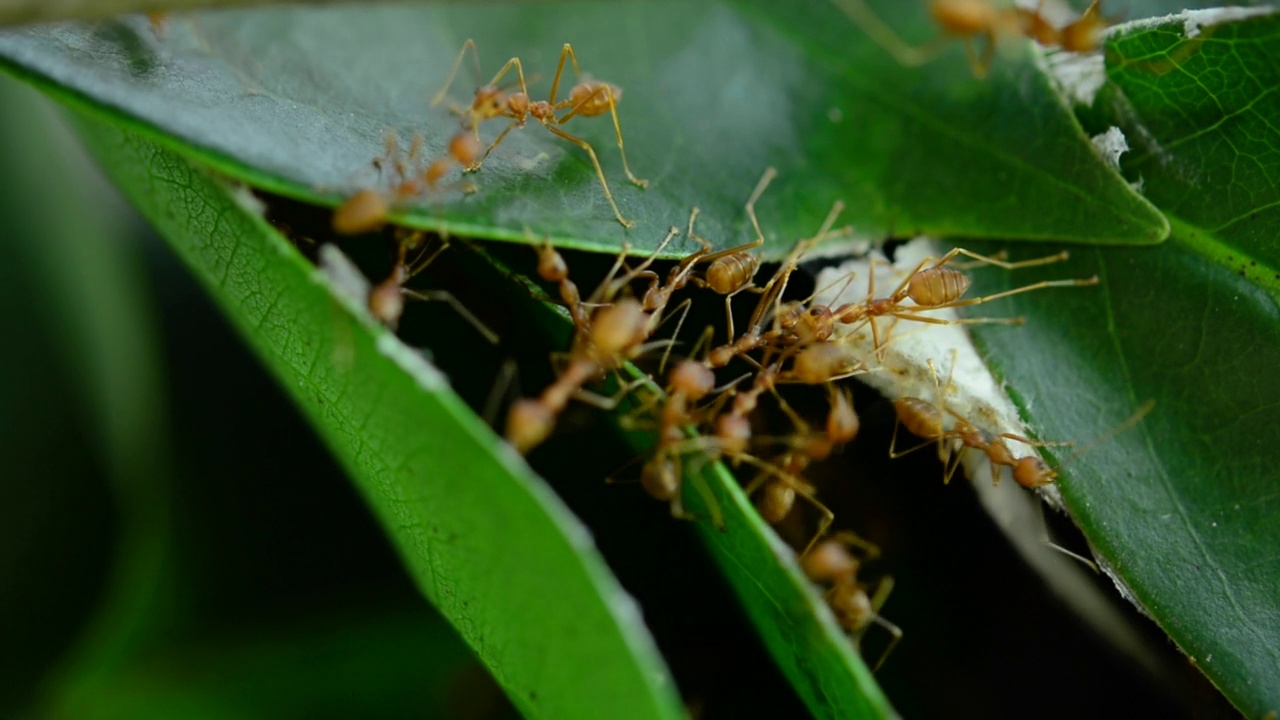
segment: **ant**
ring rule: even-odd
[[[518,57],[511,58],[487,84],[478,88],[469,107],[456,113],[462,116],[464,129],[473,132],[478,140],[480,122],[503,116],[512,121],[489,145],[480,157],[464,164],[467,172],[477,171],[488,156],[512,130],[524,127],[530,116],[554,135],[578,146],[588,154],[617,221],[625,227],[634,227],[635,222],[624,218],[617,206],[593,147],[586,140],[563,131],[560,127],[576,116],[593,117],[609,112],[612,118],[625,173],[630,181],[639,188],[647,187],[649,181],[636,177],[629,168],[616,107],[622,96],[622,89],[614,84],[583,77],[571,44],[565,42],[547,101],[534,101],[530,99],[521,61]],[[467,51],[471,51],[479,75],[479,61],[474,42],[468,38],[454,63],[444,86],[432,100],[432,107],[442,101],[453,81]],[[577,82],[564,100],[556,100],[566,60],[570,60]],[[506,93],[498,84],[513,67],[517,74],[518,92]]]
[[[892,639],[873,667],[873,672],[878,671],[903,636],[902,630],[878,614],[893,589],[892,578],[882,578],[873,595],[867,595],[867,587],[857,581],[856,575],[864,559],[869,561],[879,556],[879,548],[850,532],[840,532],[818,543],[801,561],[802,569],[813,582],[831,586],[825,597],[839,625],[858,640],[872,624],[878,624],[891,634]],[[854,547],[863,549],[866,558],[861,559],[849,552]]]
[[[724,367],[736,357],[741,357],[761,368],[746,354],[755,349],[785,342],[796,328],[799,314],[803,312],[803,303],[782,303],[781,299],[789,282],[790,276],[797,270],[800,260],[809,249],[832,235],[848,234],[849,227],[832,232],[831,227],[844,208],[843,202],[836,200],[818,231],[813,237],[800,240],[767,283],[758,290],[761,294],[744,334],[735,338],[731,314],[729,318],[729,343],[712,349],[707,356],[707,364],[714,368]],[[763,177],[746,209],[757,232],[756,246],[764,242],[754,211],[753,203],[766,183]],[[765,331],[765,324],[772,319],[773,329]],[[726,298],[726,311],[730,309]]]
[[[539,252],[539,272],[543,279],[559,284],[561,295],[571,303],[570,312],[575,320],[575,334],[568,365],[552,384],[538,397],[517,400],[509,410],[505,437],[523,454],[542,442],[549,436],[557,416],[586,383],[603,373],[617,368],[651,348],[646,342],[659,324],[666,303],[655,303],[652,309],[630,295],[612,303],[613,296],[624,287],[613,279],[630,251],[630,244],[624,245],[610,271],[586,303],[574,301],[579,291],[568,279],[568,270],[563,259],[547,242]],[[655,251],[639,266],[642,272],[679,231],[673,226]],[[585,309],[589,305],[596,307],[588,316]]]
[[[1034,9],[1019,7],[998,7],[990,0],[930,0],[928,7],[930,15],[941,31],[938,37],[921,47],[912,47],[904,41],[870,9],[865,0],[833,0],[870,38],[893,56],[902,65],[912,67],[926,63],[944,47],[949,38],[958,38],[962,41],[972,74],[977,78],[985,77],[991,66],[997,42],[1002,38],[1011,36],[1026,37],[1048,47],[1056,46],[1072,52],[1087,52],[1098,48],[1102,30],[1109,22],[1100,15],[1099,0],[1094,0],[1080,18],[1058,29],[1043,16],[1043,1]],[[984,41],[982,52],[978,54],[974,46],[975,39]]]
[[[423,247],[426,236],[422,231],[406,231],[397,229],[397,258],[389,277],[370,290],[367,305],[374,318],[394,331],[404,311],[406,297],[422,301],[444,301],[456,312],[473,326],[491,344],[497,345],[500,339],[448,291],[441,290],[416,290],[405,287],[405,283],[424,270],[442,253],[449,248],[449,240],[441,239],[440,247],[428,255]],[[410,262],[407,258],[408,252],[421,249],[418,257]]]
[[[331,223],[335,232],[345,235],[358,235],[377,231],[385,225],[392,207],[429,189],[434,189],[443,175],[455,163],[464,166],[473,161],[480,151],[480,142],[468,133],[459,133],[451,139],[447,155],[433,162],[422,172],[417,171],[422,151],[422,137],[416,134],[412,137],[407,155],[401,153],[399,136],[393,131],[388,130],[384,137],[385,149],[383,154],[374,159],[373,164],[380,172],[390,168],[396,175],[388,192],[372,188],[362,188],[349,197],[333,214]],[[475,189],[470,186],[463,186],[464,191]]]
[[[875,299],[875,257],[871,261],[867,295],[864,301],[847,303],[831,310],[831,321],[842,324],[853,324],[864,320],[870,323],[877,357],[883,359],[885,343],[881,340],[877,317],[890,316],[900,319],[935,324],[970,324],[989,323],[1022,324],[1023,318],[977,318],[945,319],[920,314],[924,311],[972,306],[1030,291],[1053,287],[1088,286],[1099,284],[1099,277],[1039,282],[977,298],[961,298],[971,284],[970,278],[955,268],[946,266],[961,254],[981,264],[993,265],[1008,270],[1049,264],[1066,260],[1069,256],[1066,251],[1055,255],[1017,262],[1008,262],[996,257],[983,256],[963,248],[955,248],[940,258],[924,258],[887,297]],[[901,306],[908,298],[914,302],[914,307]]]
[[[946,393],[951,388],[957,353],[953,349],[951,369],[944,384],[939,386],[933,360],[928,362],[938,397],[936,404],[912,397],[904,397],[893,400],[898,419],[890,448],[890,457],[895,459],[936,441],[939,448],[939,455],[944,458],[944,484],[948,483],[958,468],[962,457],[962,447],[975,449],[986,455],[990,463],[993,484],[998,486],[1000,479],[1000,467],[1010,467],[1016,480],[1019,476],[1020,460],[1014,457],[1005,440],[1011,440],[1035,447],[1048,447],[1070,445],[1071,443],[1046,442],[1011,433],[994,434],[974,425],[946,405]],[[902,426],[927,442],[904,451],[895,451],[898,426]],[[944,413],[953,417],[956,423],[951,431],[944,428]],[[960,448],[954,448],[947,444],[948,440],[958,441]]]

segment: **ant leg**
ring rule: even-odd
[[[686,234],[687,237],[699,243],[703,246],[703,254],[713,252],[713,246],[708,240],[694,232],[694,225],[700,213],[700,208],[697,206],[692,206],[690,214]],[[701,258],[701,255],[696,256]]]
[[[679,337],[680,331],[686,318],[691,306],[691,300],[687,299],[674,309],[680,311],[680,317],[678,321],[674,332],[671,337],[673,341]],[[671,349],[675,343],[673,342],[667,346],[663,353],[658,369],[658,375],[664,374],[666,364],[669,358]],[[664,317],[654,328],[655,333],[667,319]],[[696,355],[697,346],[695,344],[694,349],[690,356]]]
[[[756,236],[755,246],[763,245],[765,241],[755,212],[755,204],[764,191],[776,176],[778,171],[773,167],[767,167],[744,206],[745,211],[754,229]]]
[[[492,388],[486,399],[481,417],[487,425],[497,430],[497,414],[503,400],[510,395],[515,386],[515,380],[518,369],[518,365],[514,359],[508,358],[503,364]]]
[[[626,228],[635,227],[635,221],[625,219],[618,208],[615,201],[595,152],[591,145],[586,141],[570,134],[552,125],[544,125],[548,131],[557,136],[578,146],[587,152],[594,167],[605,194],[606,198],[614,212],[618,222]]]
[[[992,256],[987,256],[973,252],[958,246],[950,251],[936,262],[933,267],[938,267],[948,263],[957,256],[962,255],[976,261],[976,264],[996,266],[1007,270],[1011,270],[1044,265],[1065,261],[1069,258],[1069,252],[1065,251],[1049,256],[1021,261],[1012,262],[1005,260],[1007,253],[1003,250]],[[964,264],[964,267],[970,267],[974,263]],[[957,264],[952,263],[955,267],[963,267]]]
[[[902,425],[901,420],[896,420],[893,434],[891,440],[891,445],[889,451],[889,457],[892,459],[898,459],[918,450],[928,446],[934,444],[935,440],[929,440],[905,450],[901,451],[896,451],[896,440],[899,429]]]
[[[929,308],[930,309],[964,307],[980,304],[1014,295],[1041,289],[1056,287],[1073,287],[1098,285],[1101,280],[1096,275],[1089,278],[1061,280],[1043,281],[982,297],[956,300]]]
[[[822,518],[819,522],[818,528],[798,557],[803,558],[807,555],[820,538],[825,534],[834,520],[834,515],[830,508],[816,498],[809,488],[796,488],[798,495],[806,499],[822,514]]]
[[[550,105],[555,106],[556,102],[556,97],[564,68],[566,57],[571,57],[572,59],[575,77],[579,77],[580,75],[576,58],[570,43],[565,43],[562,48],[558,64],[557,70],[553,79],[548,101]]]
[[[402,287],[402,292],[408,297],[422,301],[441,301],[447,303],[456,312],[474,327],[490,344],[498,345],[500,341],[499,336],[486,326],[453,295],[447,291],[441,290],[413,290]]]
[[[1097,564],[1081,555],[1053,542],[1048,529],[1048,525],[1043,502],[1036,498],[1035,501],[1040,511],[1039,515],[1040,519],[1040,539],[1043,544],[1052,549],[1076,560],[1082,563],[1088,567],[1096,574],[1100,574],[1100,570]]]
[[[870,39],[895,58],[900,64],[910,67],[922,65],[934,56],[945,41],[945,37],[939,37],[922,47],[917,48],[909,45],[903,40],[877,15],[866,5],[865,0],[835,0],[835,4],[852,20],[857,24]]]
[[[611,297],[617,290],[633,281],[642,277],[650,279],[650,290],[654,290],[660,283],[660,277],[655,273],[648,271],[648,269],[674,237],[678,236],[681,232],[673,226],[668,229],[667,234],[651,254],[635,268],[630,270],[621,278],[612,282],[608,293]]]
[[[703,474],[700,470],[692,474],[691,480],[695,490],[699,495],[707,507],[713,526],[722,533],[726,531],[722,510]]]
[[[620,128],[620,123],[616,109],[616,104],[611,87],[605,84],[604,89],[606,94],[614,126],[620,152],[625,172],[629,180],[638,187],[646,188],[650,182],[646,179],[637,178],[630,169],[625,153],[624,141]]]
[[[572,398],[608,412],[617,408],[635,388],[643,386],[649,378],[640,378],[631,382],[621,385],[618,392],[610,396],[605,396],[583,389],[576,390]]]
[[[467,39],[463,45],[450,70],[445,83],[441,89],[432,99],[430,103],[431,108],[438,105],[445,97],[459,69],[467,50],[471,50],[475,64],[475,75],[478,81],[480,74],[480,68],[475,45],[473,39]]]
[[[878,671],[891,652],[903,637],[903,632],[899,627],[880,616],[880,610],[887,600],[894,586],[893,578],[885,577],[881,581],[870,600],[871,608],[875,614],[872,621],[878,624],[891,634],[893,638],[883,652],[872,669],[873,673]]]
[[[519,120],[513,120],[487,147],[479,159],[471,165],[464,167],[463,171],[467,173],[477,172],[481,166],[493,150],[502,143],[506,136],[513,130],[523,126],[525,121]]]

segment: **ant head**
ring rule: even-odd
[[[541,443],[547,438],[554,424],[554,415],[535,399],[525,398],[514,403],[508,413],[505,435],[519,452],[524,453]]]
[[[715,425],[715,433],[722,445],[725,452],[731,455],[736,455],[746,452],[751,435],[750,421],[743,415],[724,414],[716,418]]]
[[[657,455],[644,465],[641,474],[641,483],[646,492],[656,499],[662,501],[669,501],[675,498],[679,490],[679,478],[675,463],[672,459],[664,454]]]
[[[648,318],[639,301],[633,298],[623,298],[616,303],[597,309],[592,318],[590,340],[598,353],[611,359],[644,339],[644,328]]]
[[[1031,488],[1041,487],[1051,483],[1058,477],[1057,472],[1037,456],[1029,456],[1020,459],[1013,471],[1014,480],[1024,487]]]
[[[683,393],[689,400],[696,401],[702,399],[711,392],[715,385],[715,377],[713,371],[701,362],[690,360],[685,360],[676,365],[669,374],[668,381],[673,391]]]
[[[802,569],[810,579],[816,582],[830,582],[842,577],[851,577],[856,574],[860,564],[857,558],[850,553],[843,543],[833,538],[827,538],[818,543],[801,560]]]
[[[500,115],[507,98],[505,93],[495,86],[487,85],[477,89],[471,107],[471,113],[474,120],[484,120]]]

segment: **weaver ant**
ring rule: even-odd
[[[450,141],[447,155],[433,162],[424,170],[418,171],[422,149],[422,137],[416,134],[412,137],[407,155],[401,152],[399,136],[392,130],[384,135],[385,151],[372,162],[380,172],[390,169],[395,175],[389,189],[385,191],[374,188],[363,188],[351,195],[333,214],[331,223],[335,232],[346,235],[355,235],[373,232],[383,227],[393,206],[436,187],[439,180],[453,164],[468,165],[480,153],[480,143],[468,133],[458,133]]]
[[[878,624],[891,634],[892,639],[873,667],[873,672],[878,670],[903,636],[902,630],[878,614],[893,589],[892,578],[882,578],[873,595],[867,595],[867,587],[857,581],[856,575],[863,561],[849,552],[850,547],[860,547],[865,551],[867,561],[879,556],[879,549],[852,533],[842,532],[821,541],[801,560],[802,568],[812,581],[830,586],[825,598],[839,624],[856,639],[860,639],[871,624]]]
[[[403,286],[412,278],[424,270],[443,252],[449,248],[449,241],[441,239],[439,247],[429,254],[423,246],[427,236],[423,231],[396,230],[397,258],[389,276],[370,290],[367,303],[373,317],[394,331],[404,311],[405,298],[423,301],[438,301],[446,303],[477,330],[491,344],[498,344],[499,338],[449,292],[444,290],[416,290]],[[407,259],[408,253],[415,250],[419,251],[418,257],[412,260]]]
[[[479,158],[465,164],[465,171],[470,172],[478,170],[488,156],[512,130],[524,127],[530,116],[552,134],[576,145],[587,153],[595,169],[605,195],[619,223],[626,227],[633,227],[635,222],[624,218],[617,206],[593,147],[585,140],[564,131],[560,127],[576,116],[593,117],[609,112],[612,117],[625,172],[629,180],[638,187],[647,187],[648,181],[636,177],[629,168],[616,107],[622,96],[622,89],[616,85],[583,77],[571,44],[565,42],[547,101],[534,101],[530,99],[521,61],[518,57],[511,58],[487,84],[478,88],[469,107],[456,113],[463,117],[463,127],[479,137],[478,125],[483,121],[499,117],[509,118],[512,122],[492,141]],[[472,53],[479,74],[479,62],[474,42],[468,39],[454,62],[445,84],[430,103],[435,106],[445,97],[468,50]],[[567,57],[570,61],[577,82],[564,100],[556,100]],[[498,84],[514,67],[520,91],[507,93]]]
[[[930,0],[928,7],[930,15],[941,31],[938,37],[921,47],[912,47],[904,41],[870,9],[865,0],[833,0],[870,38],[888,52],[903,66],[919,66],[929,61],[943,48],[950,38],[958,38],[962,41],[970,68],[975,77],[984,78],[991,66],[997,42],[1002,38],[1011,36],[1029,38],[1047,47],[1057,46],[1072,52],[1086,52],[1098,48],[1101,30],[1109,23],[1100,15],[1099,0],[1095,0],[1078,19],[1062,27],[1055,26],[1045,18],[1042,11],[1043,1],[1034,9],[1022,7],[999,7],[990,0]],[[975,51],[974,40],[985,41],[980,55]]]
[[[871,324],[874,346],[878,357],[882,359],[885,343],[881,341],[877,318],[889,315],[898,319],[935,324],[968,324],[991,323],[1022,324],[1023,318],[977,318],[943,319],[920,314],[925,311],[972,306],[1035,290],[1053,287],[1086,286],[1099,284],[1099,277],[1065,280],[1043,281],[977,298],[961,298],[972,282],[964,273],[946,265],[961,254],[978,262],[1009,270],[1044,265],[1068,259],[1067,251],[1052,256],[1016,262],[1008,262],[996,257],[983,256],[963,248],[955,248],[939,259],[927,258],[921,261],[887,297],[875,299],[875,259],[872,257],[867,296],[863,301],[843,304],[831,311],[832,322],[850,324],[866,320]],[[913,301],[914,306],[902,307],[907,299]]]

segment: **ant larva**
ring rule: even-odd
[[[575,116],[594,117],[607,112],[611,114],[625,173],[630,181],[638,187],[647,187],[648,181],[635,176],[629,168],[616,107],[622,96],[622,89],[615,84],[583,78],[572,44],[564,43],[548,98],[544,101],[534,101],[530,99],[521,61],[518,57],[511,58],[487,84],[477,89],[470,106],[464,111],[454,111],[463,117],[463,127],[478,136],[480,123],[500,116],[512,121],[488,146],[479,158],[465,165],[466,172],[477,171],[488,156],[512,130],[524,127],[530,117],[542,125],[548,132],[579,147],[587,153],[593,165],[606,197],[619,223],[626,227],[633,227],[636,222],[624,218],[616,204],[594,149],[587,141],[564,131],[561,127]],[[468,39],[459,53],[442,88],[430,103],[435,106],[444,99],[468,50],[472,53],[479,76],[478,54],[473,41]],[[567,58],[570,62],[577,81],[565,99],[557,100],[558,91]],[[518,92],[506,92],[497,84],[514,68],[517,75]]]
[[[363,188],[351,195],[333,214],[331,223],[335,232],[345,235],[358,235],[377,231],[387,223],[389,214],[395,205],[436,187],[440,179],[454,163],[465,166],[480,153],[480,142],[465,132],[459,133],[450,140],[447,155],[433,162],[421,172],[417,169],[421,158],[423,141],[421,135],[414,134],[407,155],[401,152],[399,135],[389,129],[384,137],[385,148],[383,154],[374,159],[373,164],[381,173],[389,168],[394,175],[389,189]],[[474,189],[464,184],[464,192]]]
[[[923,46],[913,48],[904,41],[862,0],[833,0],[837,6],[873,40],[904,66],[919,66],[931,60],[945,45],[950,38],[957,38],[962,42],[971,71],[976,78],[984,78],[991,66],[997,43],[1004,37],[1025,37],[1047,47],[1058,47],[1073,52],[1087,52],[1098,48],[1101,32],[1109,24],[1099,11],[1100,0],[1094,0],[1078,19],[1061,27],[1054,26],[1043,16],[1043,0],[1035,9],[1015,6],[1001,7],[990,0],[929,0],[928,12],[940,31],[939,36]],[[979,40],[984,41],[981,55],[975,51],[974,43]]]

